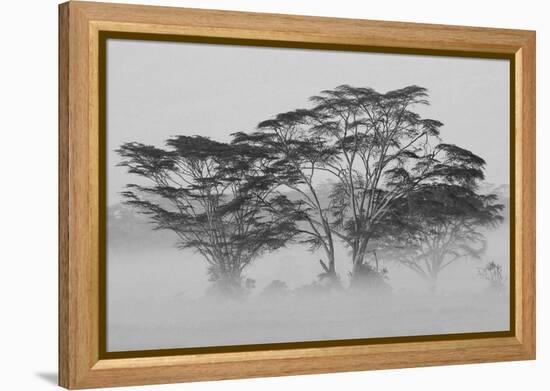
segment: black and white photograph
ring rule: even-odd
[[[506,59],[241,45],[109,38],[106,44],[106,351],[117,352],[267,344],[450,335],[509,331],[511,327],[510,300],[511,263],[510,160],[510,61]]]

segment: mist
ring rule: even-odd
[[[436,292],[431,292],[427,283],[409,269],[389,259],[379,258],[380,266],[388,269],[386,290],[352,290],[348,289],[351,266],[347,250],[339,244],[337,251],[338,272],[342,289],[327,289],[318,278],[321,253],[308,251],[307,246],[296,244],[264,256],[245,271],[245,277],[254,281],[254,286],[241,299],[228,299],[211,294],[205,263],[201,256],[190,250],[180,250],[175,246],[176,236],[168,232],[152,231],[144,217],[133,216],[130,233],[117,231],[122,210],[131,211],[120,205],[111,209],[108,254],[108,322],[108,351],[118,351],[310,341],[495,331],[509,330],[509,295],[508,284],[500,291],[493,291],[488,282],[478,275],[478,268],[491,259],[502,266],[504,273],[508,277],[508,231],[505,226],[485,232],[488,247],[482,259],[463,259],[441,273]]]

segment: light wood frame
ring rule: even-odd
[[[59,6],[59,385],[70,389],[301,374],[529,359],[535,359],[535,34],[530,31],[265,14],[70,1]],[[100,178],[103,167],[99,129],[102,112],[99,97],[99,36],[102,31],[139,33],[285,43],[289,45],[336,45],[357,50],[387,51],[409,53],[435,53],[482,57],[507,56],[514,62],[511,90],[514,103],[511,118],[513,152],[514,202],[512,206],[515,267],[511,270],[513,293],[513,330],[506,336],[405,341],[340,346],[274,349],[126,358],[102,358],[100,352],[100,284],[101,234],[104,230],[99,213],[101,201]]]

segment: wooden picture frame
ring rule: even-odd
[[[535,33],[531,31],[266,14],[70,1],[59,6],[59,385],[71,389],[303,374],[530,359],[535,359]],[[105,48],[101,37],[104,32],[141,35],[170,41],[190,36],[199,41],[222,40],[258,45],[423,54],[431,54],[510,59],[514,70],[511,76],[511,97],[513,103],[511,115],[513,182],[513,256],[515,261],[511,273],[513,327],[509,332],[498,334],[463,335],[374,341],[367,343],[329,343],[315,346],[303,345],[264,346],[255,349],[195,351],[186,353],[164,352],[147,356],[105,356],[102,304],[105,293],[100,260],[104,255],[105,221],[99,216],[105,201],[101,190],[105,159],[100,128],[105,115],[104,100],[100,99],[103,76],[99,64]]]

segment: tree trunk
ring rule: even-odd
[[[437,277],[431,276],[429,279],[428,283],[429,285],[429,290],[431,294],[435,294],[437,290]]]
[[[437,292],[437,284],[438,276],[440,269],[441,261],[437,255],[435,255],[432,259],[431,271],[430,275],[429,284],[429,288],[431,293],[434,294]]]
[[[327,278],[333,281],[337,281],[337,276],[335,268],[335,259],[334,254],[327,254],[328,261],[325,263],[321,258],[319,261],[324,272],[323,275],[324,278]]]
[[[211,274],[211,280],[213,284],[211,292],[217,295],[229,298],[241,297],[243,293],[242,278],[242,274],[240,268],[236,262],[226,260],[217,262],[218,266]]]
[[[359,258],[355,257],[353,259],[352,271],[352,275],[356,275],[361,272],[360,271],[362,264],[362,260],[359,260]]]
[[[352,254],[352,261],[353,265],[352,270],[352,275],[359,273],[364,263],[364,260],[366,256],[366,251],[368,243],[368,239],[366,237],[363,241],[359,241],[358,245],[357,245]]]

